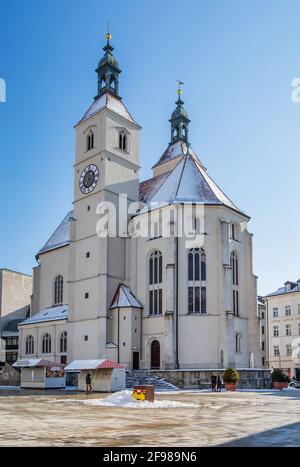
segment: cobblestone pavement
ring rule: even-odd
[[[219,445],[238,446],[300,446],[300,391],[285,391],[221,393],[217,394],[194,392],[160,394],[155,397],[161,400],[170,400],[196,403],[198,407],[186,408],[156,409],[128,409],[116,407],[87,406],[79,402],[87,398],[103,398],[107,395],[66,394],[58,391],[49,393],[41,392],[2,391],[0,395],[0,446],[169,446],[215,446]]]

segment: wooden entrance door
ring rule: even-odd
[[[139,352],[133,352],[133,370],[138,370],[139,368]]]
[[[151,369],[159,369],[160,367],[160,343],[156,340],[154,340],[151,344]]]

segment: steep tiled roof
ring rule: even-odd
[[[178,158],[178,162],[174,169],[166,174],[154,178],[146,181],[145,185],[141,184],[140,200],[149,203],[148,209],[153,202],[156,207],[161,204],[184,203],[193,203],[218,205],[225,205],[237,211],[241,212],[208,175],[206,170],[200,162],[194,153],[189,152],[189,154]],[[144,194],[146,191],[146,197]]]
[[[136,298],[131,291],[130,288],[123,284],[120,284],[113,299],[110,309],[119,308],[131,307],[136,308],[143,308],[143,307]]]
[[[151,178],[144,181],[140,183],[140,201],[144,202],[145,204],[149,200],[162,184],[166,179],[170,173],[171,172],[168,172]]]
[[[107,92],[99,98],[94,101],[89,108],[82,118],[78,123],[82,122],[93,116],[105,108],[119,115],[132,123],[136,123],[120,99]]]
[[[70,211],[65,217],[61,223],[44,246],[43,247],[38,253],[38,255],[61,247],[69,244],[69,231],[70,219],[73,215],[73,211]]]
[[[182,141],[177,142],[169,145],[159,160],[152,168],[158,167],[164,163],[174,160],[185,155],[187,151],[186,143]],[[190,145],[189,151],[191,155],[197,158],[197,156],[192,147]],[[199,160],[198,162],[201,164]]]

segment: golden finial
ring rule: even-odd
[[[110,40],[112,36],[111,37],[110,28],[110,23],[108,20],[108,27],[106,35],[106,38],[108,42],[108,44]]]
[[[177,94],[178,94],[180,98],[181,93],[182,95],[182,91],[181,87],[184,83],[180,80],[177,80],[178,84]]]

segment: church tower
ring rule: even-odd
[[[110,338],[110,320],[107,313],[119,283],[124,282],[128,274],[126,264],[126,232],[116,232],[114,237],[100,238],[97,234],[97,225],[100,219],[99,213],[103,211],[103,203],[108,203],[115,208],[115,218],[119,219],[119,205],[120,195],[126,195],[128,204],[139,200],[139,141],[140,127],[134,120],[123,103],[119,93],[119,78],[121,71],[112,50],[110,31],[106,36],[107,43],[104,48],[104,55],[101,59],[96,70],[98,78],[98,88],[96,97],[80,121],[75,125],[76,137],[76,149],[74,171],[74,208],[71,222],[70,243],[70,276],[69,331],[68,360],[99,358],[105,357]]]

